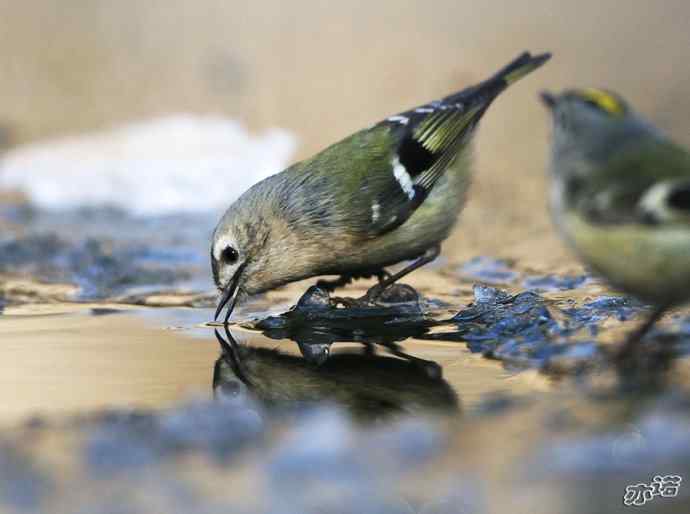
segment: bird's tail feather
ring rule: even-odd
[[[442,102],[449,103],[460,102],[470,100],[474,97],[481,97],[481,101],[489,103],[504,90],[509,86],[523,77],[540,67],[551,58],[551,53],[545,53],[533,56],[528,52],[524,52],[488,79],[472,87],[446,97]]]
[[[551,53],[546,53],[534,56],[527,52],[525,52],[496,73],[488,82],[502,82],[505,88],[541,66],[550,59]]]

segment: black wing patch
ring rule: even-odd
[[[413,179],[431,167],[438,158],[438,155],[433,153],[426,148],[418,141],[412,137],[408,136],[403,139],[398,149],[399,160],[401,165],[405,168],[407,172]]]
[[[681,223],[686,224],[690,223],[690,181],[682,180],[659,181],[643,190],[642,195],[638,194],[638,198],[635,204],[632,219],[623,220],[630,222],[640,222],[652,225],[661,225],[665,223]]]
[[[690,183],[685,183],[677,186],[671,190],[667,199],[667,203],[672,209],[685,212],[690,213]]]
[[[540,66],[550,58],[550,54],[534,55],[524,52],[487,80],[442,99],[391,117],[379,124],[388,127],[393,138],[397,140],[396,151],[384,178],[388,182],[376,190],[383,191],[374,198],[371,221],[374,233],[382,233],[393,229],[404,223],[419,205],[427,198],[433,187],[468,141],[480,119],[497,96],[510,85]]]
[[[389,164],[385,179],[390,185],[382,188],[380,193],[375,197],[372,207],[372,228],[374,233],[379,234],[392,230],[404,223],[415,210],[427,198],[435,184],[449,166],[467,140],[488,105],[475,105],[466,110],[463,103],[448,104],[437,102],[390,118],[383,123],[388,124],[392,134],[399,140],[395,153]]]

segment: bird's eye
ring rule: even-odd
[[[221,260],[228,264],[233,264],[237,262],[239,255],[236,249],[231,246],[226,246],[223,250],[221,254]]]

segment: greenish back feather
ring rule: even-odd
[[[516,80],[542,65],[549,58],[549,54],[534,56],[525,52],[486,81],[434,102],[392,116],[369,128],[356,133],[333,145],[311,158],[295,165],[284,172],[292,176],[283,202],[288,213],[293,212],[292,222],[337,227],[355,237],[368,238],[379,236],[402,225],[425,200],[440,178],[470,141],[480,119],[497,96]]]

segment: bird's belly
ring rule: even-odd
[[[671,302],[676,304],[683,303],[690,299],[690,230],[682,226],[652,227],[638,224],[602,227],[588,223],[580,217],[571,213],[560,217],[561,228],[572,245],[581,256],[595,271],[600,273],[616,287],[641,299],[655,303]]]

